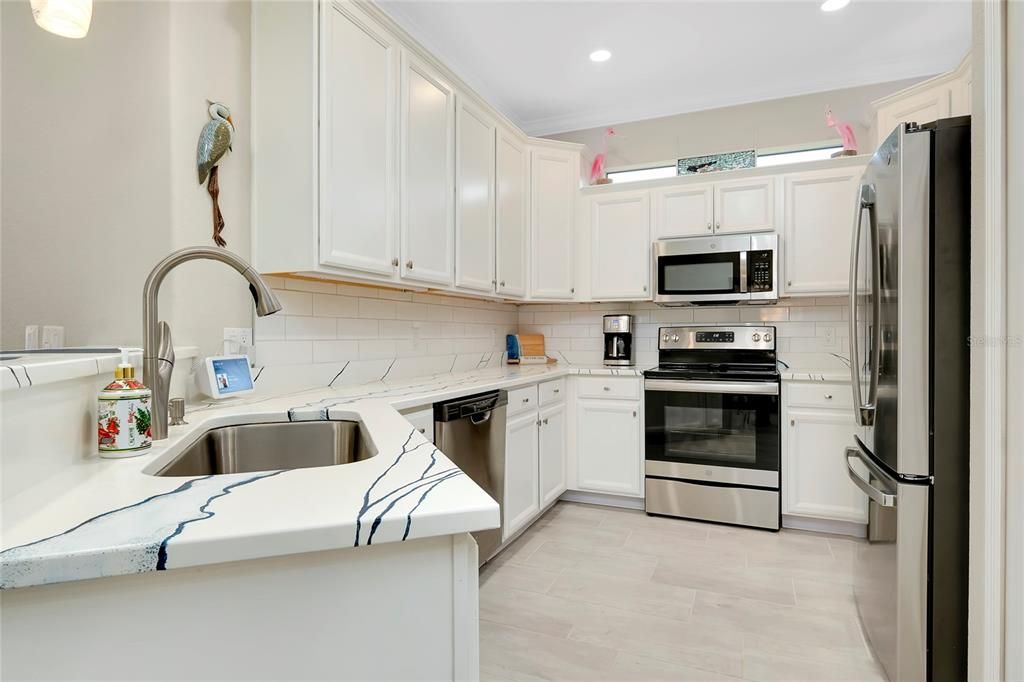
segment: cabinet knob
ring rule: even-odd
[[[632,415],[635,419],[637,416],[637,411],[634,410],[632,413]]]
[[[549,422],[548,418],[544,418],[542,421],[544,425],[547,425]]]
[[[575,289],[574,287],[570,289],[571,293],[575,294]]]
[[[824,396],[826,400],[832,400],[833,398],[832,394],[825,394]]]
[[[497,281],[496,280],[492,280],[492,286],[497,285]]]
[[[425,427],[420,427],[418,430],[421,434],[425,434],[426,430]]]
[[[540,419],[537,419],[536,424],[537,426],[541,426],[542,422]]]
[[[408,260],[406,264],[406,268],[410,270],[414,268],[413,267],[414,265],[412,260]]]
[[[556,389],[558,388],[554,389],[553,388],[553,393],[557,394],[560,393],[560,389]]]
[[[717,222],[715,224],[715,229],[716,231],[720,230],[720,224],[721,223]]]
[[[792,282],[791,280],[787,280],[787,286],[792,286]]]
[[[399,261],[398,257],[394,257],[392,260],[392,266],[394,267],[398,267],[399,265]]]
[[[610,391],[610,387],[608,386],[604,386],[603,389],[605,391]]]
[[[792,420],[791,418],[790,424],[791,426],[795,426],[795,420]]]
[[[505,281],[501,281],[500,284],[501,287],[505,287],[506,286],[506,282]]]
[[[524,397],[522,403],[527,403],[529,402],[529,398],[527,396],[525,399]]]
[[[646,285],[643,286],[643,291],[646,292],[648,291],[648,286]]]
[[[712,230],[712,224],[713,223],[709,222],[707,224],[707,230],[710,231]]]

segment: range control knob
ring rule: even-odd
[[[671,340],[674,342],[678,342],[680,339],[680,337],[676,334],[674,334]]]
[[[766,342],[770,342],[772,339],[772,337],[770,333],[765,333],[762,339]]]
[[[662,336],[662,341],[667,343],[670,339],[670,336],[666,334]]]
[[[754,332],[752,336],[752,341],[756,342],[760,341],[761,337],[760,333]]]

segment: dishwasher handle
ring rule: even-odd
[[[507,404],[507,392],[502,390],[476,394],[434,404],[434,422],[448,422],[468,418],[472,420],[474,424],[481,424],[487,421],[491,412],[496,409]]]

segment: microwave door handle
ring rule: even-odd
[[[748,252],[744,250],[739,252],[739,293],[748,293],[747,264]]]

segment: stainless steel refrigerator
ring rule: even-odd
[[[850,332],[852,385],[858,429],[845,453],[850,480],[869,496],[867,541],[858,551],[855,568],[855,596],[860,619],[871,648],[891,680],[966,680],[969,406],[970,118],[961,116],[924,125],[902,124],[883,141],[860,181],[851,257]]]

